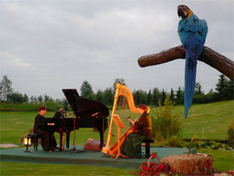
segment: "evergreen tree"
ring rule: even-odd
[[[103,102],[102,94],[103,96],[103,94],[101,90],[99,89],[96,94],[96,98],[95,99],[100,102]]]
[[[161,105],[164,105],[164,102],[166,98],[166,93],[163,88],[162,92],[161,103]]]
[[[133,94],[134,99],[135,103],[135,105],[139,105],[141,103],[141,99],[139,91],[134,91]]]
[[[7,98],[9,102],[14,103],[26,103],[28,100],[28,96],[26,94],[22,95],[22,94],[18,92],[14,92],[14,93],[8,95]]]
[[[230,100],[234,99],[234,82],[230,80],[228,83],[227,92],[227,99]]]
[[[183,90],[182,92],[181,88],[180,86],[176,92],[176,97],[175,101],[177,105],[183,104]]]
[[[70,107],[68,101],[65,99],[62,100],[62,105],[65,111],[69,110]]]
[[[6,75],[4,75],[2,81],[0,83],[0,100],[4,100],[7,101],[7,97],[13,93],[12,82]]]
[[[43,101],[43,97],[40,95],[38,98],[39,103],[41,103]]]
[[[92,99],[93,97],[93,92],[91,84],[87,81],[84,81],[81,86],[80,90],[81,96],[85,98]]]
[[[45,103],[51,101],[53,99],[47,95],[44,95],[44,101]]]
[[[108,88],[104,90],[106,91],[103,92],[103,103],[106,105],[113,105],[114,97],[113,91],[112,88]]]
[[[118,78],[116,79],[115,80],[113,86],[113,92],[115,93],[116,88],[116,84],[119,83],[126,86],[125,79],[123,78]]]
[[[31,96],[30,98],[30,102],[33,103],[33,104],[38,102],[38,98],[35,96]],[[41,103],[41,102],[40,101],[40,103]]]
[[[175,96],[173,88],[171,88],[170,99],[173,103],[175,99]]]
[[[135,104],[136,105],[143,104],[141,103],[146,104],[147,104],[147,95],[148,95],[146,91],[140,90],[136,90],[138,91],[134,90],[133,94],[132,92],[134,98]]]
[[[228,82],[225,76],[222,74],[218,80],[218,83],[216,85],[215,91],[216,90],[218,94],[219,100],[225,100],[226,97],[225,94],[226,93],[228,92],[225,92],[228,86]]]
[[[150,89],[147,96],[147,105],[150,105],[151,103],[151,89]]]
[[[204,94],[202,87],[200,83],[195,83],[195,89],[194,94],[193,103],[207,103],[215,101],[224,100],[229,100],[234,99],[234,82],[227,79],[224,75],[220,75],[218,82],[216,85],[215,92],[211,89],[208,94]],[[104,91],[98,90],[96,94],[94,94],[91,86],[88,81],[84,81],[80,89],[81,96],[88,99],[94,99],[107,105],[113,105],[114,94],[116,83],[120,83],[126,85],[124,78],[116,78],[113,86],[114,88],[108,88]],[[134,90],[133,94],[135,102],[135,106],[139,104],[144,103],[148,105],[153,105],[157,106],[160,102],[164,106],[164,101],[166,97],[166,91],[163,89],[161,93],[158,88],[154,88],[152,91],[151,88],[148,92],[143,90]],[[18,92],[14,92],[12,86],[12,81],[8,79],[4,74],[3,79],[0,83],[0,100],[8,101],[11,103],[23,103],[28,101],[29,99],[26,94],[22,95],[22,94]],[[47,105],[51,104],[50,108],[55,110],[58,106],[58,104],[66,106],[62,101],[55,101],[47,95],[42,96],[40,95],[39,97],[33,96],[30,97],[30,104],[42,104]],[[184,91],[180,86],[176,92],[171,88],[170,95],[170,100],[174,102],[178,105],[183,103],[184,95]]]
[[[200,83],[198,82],[196,82],[195,85],[194,95],[204,95],[204,92],[202,91],[202,87]]]
[[[159,92],[158,88],[154,88],[153,91],[153,103],[152,101],[153,105],[158,106],[159,101],[160,97],[160,90]]]

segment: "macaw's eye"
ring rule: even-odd
[[[187,7],[182,7],[183,12],[184,11],[187,11]]]

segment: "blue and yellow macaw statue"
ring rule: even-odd
[[[208,30],[207,24],[205,20],[200,20],[190,9],[190,8],[185,5],[179,5],[177,11],[178,9],[178,16],[182,18],[179,22],[178,29],[178,34],[182,43],[183,46],[186,52],[185,73],[185,82],[184,103],[184,107],[185,107],[184,111],[185,120],[187,117],[189,108],[191,107],[195,85],[196,75],[197,64],[197,60],[201,54],[202,52]]]

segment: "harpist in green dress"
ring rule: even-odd
[[[147,113],[148,108],[149,109],[147,105],[142,104],[138,106],[139,112],[142,114],[140,118],[134,122],[130,119],[129,120],[130,123],[135,126],[135,128],[137,131],[128,135],[125,140],[122,146],[121,147],[121,154],[122,154],[131,158],[140,158],[141,156],[141,142],[147,139],[151,139],[152,137],[151,116]]]

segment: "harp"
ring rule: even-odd
[[[116,155],[118,151],[118,146],[122,146],[123,143],[127,135],[131,133],[135,132],[135,130],[134,126],[130,125],[130,124],[125,117],[130,114],[132,119],[136,119],[139,118],[139,112],[134,103],[134,99],[132,94],[128,87],[125,86],[121,84],[117,83],[116,85],[116,89],[114,98],[114,102],[113,104],[111,117],[107,139],[106,146],[102,148],[102,153],[112,155]],[[113,139],[113,138],[118,135],[114,135],[115,130],[114,127],[115,123],[114,122],[114,117],[116,113],[120,118],[121,116],[121,120],[127,128],[127,130],[122,129],[121,135],[120,139]],[[112,140],[116,140],[114,142],[114,144]],[[120,105],[119,106],[119,107],[116,106]]]

